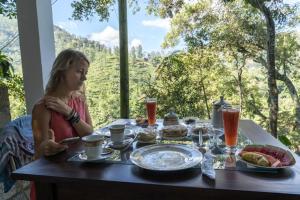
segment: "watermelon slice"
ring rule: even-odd
[[[247,146],[243,148],[240,154],[240,156],[242,152],[252,152],[259,153],[265,157],[271,163],[271,167],[276,167],[289,166],[294,165],[296,161],[295,160],[293,156],[290,152],[283,149],[282,148],[270,145],[247,145]]]

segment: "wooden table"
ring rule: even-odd
[[[26,180],[35,181],[37,190],[37,197],[42,200],[51,199],[136,199],[140,200],[145,199],[206,199],[237,199],[241,200],[248,199],[254,200],[263,199],[300,199],[300,164],[299,157],[295,157],[297,161],[296,165],[292,168],[286,169],[274,174],[270,173],[245,172],[233,170],[216,170],[216,180],[212,181],[203,176],[200,169],[193,169],[182,172],[170,173],[170,174],[150,172],[140,169],[134,165],[117,163],[113,164],[105,163],[90,164],[86,163],[67,162],[66,159],[68,158],[81,148],[80,145],[70,147],[68,151],[50,158],[42,158],[31,163],[13,172],[12,177],[18,180]],[[255,143],[262,144],[269,144],[287,148],[257,125],[250,120],[241,120],[240,125],[241,132]],[[123,122],[127,120],[118,120],[118,122]]]

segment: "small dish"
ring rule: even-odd
[[[155,144],[156,143],[156,139],[152,139],[154,140],[145,141],[141,140],[137,140],[138,143],[143,144]]]
[[[183,125],[174,125],[170,126],[165,126],[160,130],[163,139],[172,140],[180,140],[186,137],[188,132],[188,129]]]
[[[166,140],[182,140],[187,136],[183,136],[177,137],[178,136],[174,137],[176,136],[172,137],[168,137],[163,135],[162,138]]]
[[[148,129],[147,128],[145,129],[140,130],[137,134],[137,139],[138,143],[143,144],[151,144],[156,143],[156,132],[154,130]]]
[[[120,143],[117,143],[109,142],[109,144],[108,144],[110,148],[115,149],[122,149],[124,148],[131,143],[133,139],[132,138],[128,138],[130,139],[127,139]]]

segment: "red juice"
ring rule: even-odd
[[[237,144],[238,130],[239,116],[240,112],[239,109],[234,109],[228,108],[230,109],[225,109],[222,111],[223,117],[224,126],[225,142],[226,146],[233,147],[235,147]]]
[[[156,121],[156,101],[148,101],[147,100],[146,105],[148,120],[148,124],[150,125],[154,125]]]

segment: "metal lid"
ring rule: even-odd
[[[223,96],[220,96],[220,100],[213,103],[213,106],[218,108],[219,107],[223,106],[224,105],[231,105],[229,103],[225,101]]]
[[[167,113],[164,117],[165,120],[178,120],[178,117],[174,110],[174,108],[171,108],[169,112],[170,113]]]

